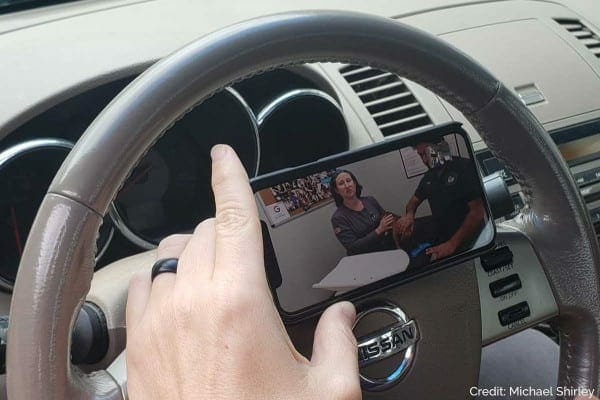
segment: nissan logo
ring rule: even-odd
[[[360,369],[402,352],[402,357],[395,369],[386,378],[373,378],[360,374],[362,388],[371,391],[380,391],[388,388],[399,381],[408,370],[413,360],[416,344],[419,339],[419,333],[415,320],[409,320],[405,313],[398,307],[389,303],[380,303],[358,314],[354,326],[355,328],[360,321],[368,315],[375,313],[383,313],[392,316],[397,322],[357,339],[358,345],[358,356]]]

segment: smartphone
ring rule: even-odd
[[[284,321],[291,322],[318,314],[332,303],[341,300],[354,300],[453,265],[474,257],[494,245],[495,228],[468,136],[458,123],[451,123],[333,156],[311,163],[254,178],[251,182],[262,221],[266,272],[275,302]]]

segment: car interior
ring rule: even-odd
[[[306,1],[302,3],[265,0],[237,4],[184,0],[82,0],[78,1],[0,0],[0,366],[0,399],[127,399],[125,307],[129,280],[136,272],[151,270],[158,242],[172,234],[190,231],[216,211],[210,184],[210,148],[221,142],[234,147],[253,182],[267,182],[255,191],[264,231],[267,275],[291,340],[302,355],[310,356],[314,330],[322,308],[305,308],[312,304],[350,298],[360,314],[355,328],[360,355],[369,356],[360,346],[394,324],[401,323],[400,347],[360,366],[363,399],[480,398],[574,398],[582,389],[600,390],[600,20],[600,4],[592,0],[548,0]],[[336,241],[330,219],[336,207],[329,190],[333,158],[437,132],[451,145],[447,157],[470,159],[479,176],[487,213],[478,251],[436,263],[436,268],[402,279],[388,275],[368,290],[352,290],[360,285],[332,283],[331,271],[352,256]],[[406,142],[374,172],[352,158],[334,165],[355,171],[367,194],[385,200],[399,219],[426,169],[417,152],[417,142]],[[482,393],[479,388],[518,387],[514,394]],[[312,198],[298,199],[309,184]],[[404,191],[387,192],[401,181]],[[431,202],[419,209],[427,216]],[[329,257],[325,267],[314,261]],[[534,388],[550,388],[541,395]],[[335,247],[335,257],[324,253]]]

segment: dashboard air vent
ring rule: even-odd
[[[414,129],[434,125],[423,108],[406,85],[397,75],[377,69],[355,65],[346,65],[340,68],[340,73],[350,85],[367,109],[384,136],[389,136],[406,132]]]
[[[584,44],[596,57],[600,58],[600,37],[591,30],[580,21],[576,19],[556,19],[554,20]]]

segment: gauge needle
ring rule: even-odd
[[[133,186],[136,184],[146,176],[152,167],[151,165],[146,165],[140,172],[128,180],[128,181],[125,185],[122,190],[122,192],[126,192],[128,190]]]
[[[13,225],[13,229],[16,243],[19,254],[21,257],[23,249],[18,228],[18,223],[17,223],[15,207],[11,205],[11,216]]]

